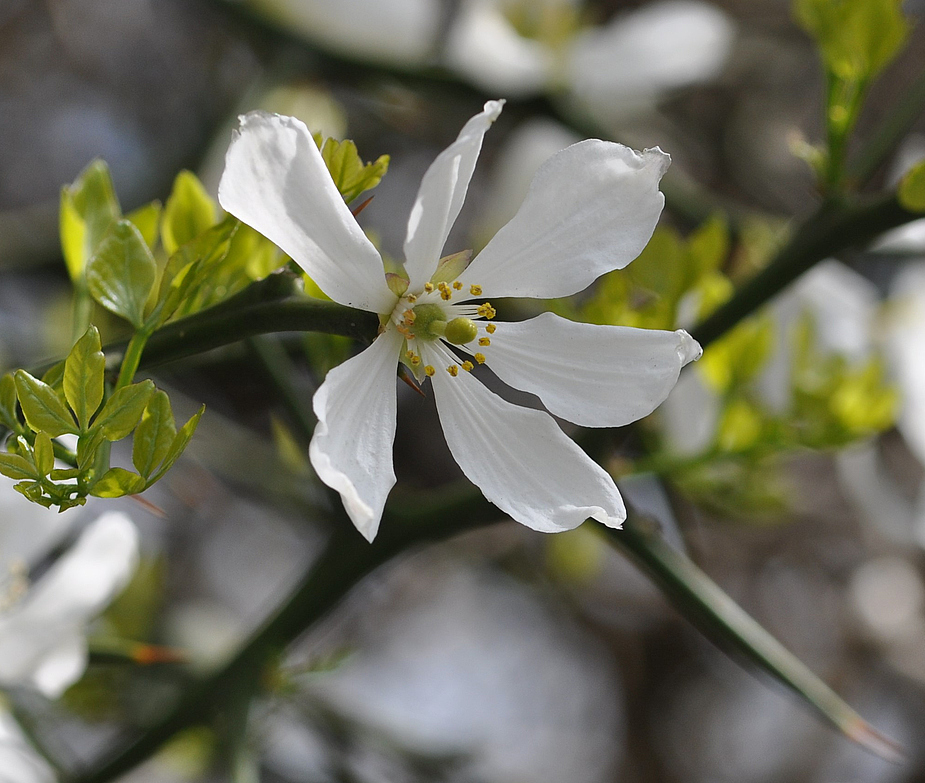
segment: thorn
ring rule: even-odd
[[[414,379],[408,372],[404,365],[398,364],[398,377],[417,393],[426,398],[426,395]]]
[[[373,194],[352,210],[352,213],[355,218],[367,207],[374,198],[375,194]]]
[[[135,501],[155,516],[162,519],[167,517],[166,512],[158,506],[140,495],[130,495],[131,499]]]

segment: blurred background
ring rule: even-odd
[[[410,554],[376,572],[283,658],[250,712],[248,743],[264,783],[450,781],[454,783],[871,782],[925,779],[925,231],[915,223],[870,248],[822,263],[686,375],[666,405],[610,459],[623,491],[740,604],[909,755],[902,765],[881,761],[831,731],[771,681],[756,678],[710,644],[668,605],[654,586],[589,528],[547,537],[507,522]],[[167,196],[180,168],[194,170],[213,195],[236,114],[257,108],[297,115],[322,135],[354,139],[364,161],[390,154],[390,168],[361,222],[387,255],[400,258],[408,212],[427,165],[488,98],[509,99],[489,135],[449,250],[481,246],[515,211],[538,164],[558,149],[588,135],[666,150],[674,160],[664,188],[669,200],[655,246],[630,268],[643,270],[561,307],[585,319],[690,327],[700,302],[755,270],[819,201],[811,169],[794,151],[821,139],[823,80],[818,54],[784,0],[620,2],[616,0],[4,0],[0,5],[0,368],[31,367],[68,351],[71,294],[58,240],[58,194],[94,157],[108,162],[124,212]],[[327,501],[307,467],[304,445],[257,346],[249,343],[166,367],[154,375],[187,417],[204,401],[209,407],[187,456],[149,497],[161,514],[129,501],[113,503],[133,515],[143,536],[143,566],[102,624],[129,637],[187,649],[193,674],[222,659],[278,603],[317,553],[326,531]],[[40,732],[71,763],[94,758],[127,726],[140,726],[181,691],[190,672],[97,664],[57,703],[26,700]],[[430,404],[402,387],[395,470],[405,488],[432,487],[458,478]],[[914,24],[907,46],[873,86],[856,134],[861,143],[925,73],[925,3],[907,0],[903,8]],[[185,732],[126,782],[210,781],[222,734],[203,729]],[[350,354],[345,342],[294,337],[283,342],[306,405],[327,367]],[[692,259],[715,255],[711,273],[675,297],[670,318],[660,311],[662,259]],[[925,153],[925,116],[867,186],[879,192]],[[0,525],[46,525],[13,500],[0,507]]]

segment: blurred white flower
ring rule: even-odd
[[[250,5],[260,12],[300,34],[335,52],[351,58],[407,67],[418,65],[427,60],[436,45],[444,6],[443,0],[252,0]]]
[[[684,87],[709,81],[720,73],[730,53],[735,31],[731,20],[716,7],[698,0],[661,0],[615,19],[606,26],[588,29],[581,33],[573,44],[566,80],[575,99],[601,122],[609,125],[629,116],[650,110],[665,93]]]
[[[29,744],[12,716],[0,709],[0,783],[54,783],[56,777],[53,770]]]
[[[465,474],[489,500],[522,524],[545,533],[574,528],[590,516],[609,526],[620,526],[626,514],[613,479],[566,436],[547,413],[507,403],[469,374],[475,364],[486,363],[505,384],[537,394],[550,412],[582,426],[621,426],[650,413],[676,383],[681,367],[701,354],[698,345],[685,333],[575,323],[547,313],[521,323],[496,323],[488,297],[554,298],[575,294],[606,272],[626,266],[648,242],[665,201],[657,185],[670,160],[658,149],[637,153],[621,145],[592,139],[576,144],[549,159],[538,172],[519,212],[465,269],[438,269],[444,244],[463,203],[485,133],[501,110],[502,102],[489,102],[427,170],[410,216],[405,247],[406,287],[401,296],[387,286],[382,260],[343,201],[306,126],[293,118],[254,113],[244,116],[229,149],[218,197],[224,208],[271,239],[300,264],[325,293],[339,303],[380,314],[383,330],[368,349],[331,371],[313,399],[318,421],[309,456],[321,480],[339,491],[353,523],[370,541],[375,536],[387,495],[395,482],[391,456],[396,420],[395,365],[401,358],[421,380],[430,377],[447,445]],[[449,345],[472,355],[461,361]]]
[[[86,626],[126,584],[136,568],[138,557],[138,535],[134,525],[124,513],[110,512],[98,518],[83,531],[75,544],[29,589],[0,610],[0,686],[29,686],[37,689],[50,698],[57,698],[83,674],[87,659]]]

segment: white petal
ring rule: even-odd
[[[0,783],[54,783],[57,778],[51,768],[29,744],[19,726],[10,714],[0,710]]]
[[[516,216],[496,234],[460,278],[467,290],[470,284],[480,285],[485,297],[516,296],[551,298],[566,296],[579,292],[604,273],[624,267],[638,255],[651,237],[665,201],[657,186],[671,159],[657,148],[638,153],[620,144],[588,139],[555,154],[540,167]]]
[[[623,426],[651,413],[667,396],[677,381],[681,367],[700,356],[700,346],[687,333],[571,322],[550,313],[517,323],[496,323],[497,330],[491,337],[491,345],[483,349],[489,366],[503,381],[516,388],[536,394],[551,413],[581,426],[604,427]]]
[[[126,585],[137,567],[138,559],[138,532],[130,518],[121,512],[108,512],[89,525],[83,532],[74,547],[57,562],[37,584],[21,608],[35,621],[58,625],[77,625],[85,623],[96,616]]]
[[[548,414],[509,403],[490,391],[469,373],[460,370],[457,377],[451,377],[445,369],[453,360],[445,349],[421,346],[422,358],[437,369],[432,380],[440,421],[450,450],[466,476],[481,489],[486,498],[518,522],[540,532],[557,532],[575,528],[591,516],[609,527],[620,527],[626,515],[624,504],[611,477],[563,433]]]
[[[71,550],[61,557],[21,603],[0,615],[0,681],[6,685],[34,683],[50,694],[59,693],[79,678],[85,664],[85,656],[75,655],[75,637],[82,644],[81,629],[100,612],[125,585],[136,568],[138,559],[138,535],[133,523],[125,514],[109,512],[87,527]]]
[[[377,532],[386,498],[396,480],[393,469],[392,454],[396,423],[396,368],[403,338],[395,329],[389,329],[377,338],[369,348],[330,371],[312,401],[318,420],[309,451],[311,462],[321,480],[340,493],[348,515],[364,537],[371,542]]]
[[[418,67],[431,56],[440,30],[443,4],[438,0],[300,0],[263,0],[250,4],[253,10],[270,16],[327,48],[346,55],[350,58],[374,61],[408,68]]]
[[[37,661],[32,677],[33,684],[42,694],[51,699],[58,699],[70,685],[79,680],[86,668],[88,658],[87,643],[82,631],[75,629],[71,634],[59,639],[53,648],[49,650]]]
[[[488,101],[481,112],[470,119],[463,128],[454,142],[437,157],[426,172],[410,215],[404,249],[406,259],[405,268],[410,280],[410,291],[418,290],[431,276],[436,268],[448,235],[458,215],[464,201],[485,133],[501,112],[503,101]]]
[[[522,37],[506,17],[497,3],[490,0],[463,0],[453,22],[446,45],[445,58],[449,67],[463,75],[486,92],[503,94],[511,98],[524,97],[540,91],[552,74],[555,63],[554,54],[551,48],[537,41]]]
[[[665,91],[713,79],[721,70],[729,55],[734,35],[734,27],[728,16],[715,6],[695,0],[667,0],[648,4],[638,10],[616,18],[607,25],[588,28],[575,39],[566,70],[573,94],[603,122],[612,123],[650,109]]]
[[[380,255],[365,235],[341,197],[306,126],[296,118],[253,112],[239,117],[240,123],[226,154],[225,169],[219,186],[218,197],[223,208],[270,239],[295,260],[329,297],[342,304],[378,313],[387,313],[394,306],[395,297],[387,287]]]

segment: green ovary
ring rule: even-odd
[[[468,318],[457,317],[447,322],[444,308],[436,304],[421,304],[413,309],[414,319],[410,331],[421,340],[433,340],[441,338],[453,344],[462,345],[474,340],[478,334],[476,324]]]

